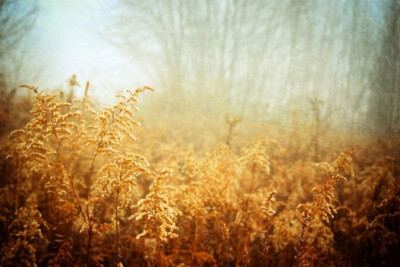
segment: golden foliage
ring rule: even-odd
[[[239,135],[239,127],[247,123],[245,119],[227,118],[228,135],[220,138],[223,143],[209,147],[211,137],[207,134],[207,142],[184,138],[180,129],[170,128],[138,129],[139,121],[135,116],[139,94],[152,88],[144,87],[119,95],[117,104],[99,110],[89,97],[89,84],[87,82],[83,98],[65,102],[55,95],[47,94],[35,87],[25,86],[34,96],[29,121],[10,133],[0,149],[0,190],[1,266],[10,266],[265,266],[398,265],[400,207],[399,170],[398,154],[388,154],[384,148],[396,144],[383,141],[367,143],[361,140],[350,147],[337,144],[328,149],[323,145],[325,136],[308,135],[306,129],[296,126],[296,137],[289,141],[277,135],[274,142],[271,138],[259,138],[253,143]],[[262,134],[269,137],[271,130]],[[233,139],[233,129],[238,129]],[[144,117],[145,121],[156,119]]]
[[[165,177],[172,174],[170,169],[165,169],[159,174],[155,174],[155,179],[149,189],[150,192],[134,206],[138,209],[130,218],[144,223],[143,224],[144,231],[135,238],[139,239],[148,235],[156,236],[157,244],[168,242],[168,238],[177,238],[178,236],[176,233],[178,229],[176,225],[177,218],[181,213],[176,207],[173,195],[173,188],[165,185]]]

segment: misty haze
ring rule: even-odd
[[[0,232],[0,266],[400,266],[400,137],[400,0],[394,0],[140,0],[58,1],[0,0]]]

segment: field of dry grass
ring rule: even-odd
[[[217,139],[208,131],[197,133],[198,141],[175,126],[141,127],[136,117],[138,97],[152,88],[144,87],[119,95],[115,105],[101,110],[89,98],[88,85],[83,99],[68,101],[59,96],[48,94],[33,86],[24,86],[29,90],[33,100],[21,98],[14,108],[13,118],[6,120],[11,110],[2,109],[2,132],[0,152],[0,224],[1,266],[335,266],[400,266],[400,229],[399,138],[389,138],[335,137],[321,130],[316,137],[311,129],[297,123],[284,133],[270,125],[256,134],[234,132],[243,125],[250,129],[252,124],[233,117],[227,118]],[[155,118],[143,116],[144,122]]]

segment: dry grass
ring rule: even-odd
[[[179,131],[139,130],[135,116],[139,94],[152,88],[144,87],[119,96],[119,102],[111,107],[98,111],[90,99],[87,84],[84,98],[65,103],[57,96],[46,94],[31,86],[26,86],[34,95],[30,121],[4,138],[1,148],[1,185],[0,214],[1,266],[225,266],[318,266],[399,265],[400,211],[399,163],[397,156],[386,153],[397,144],[395,140],[354,140],[353,146],[343,150],[339,145],[323,149],[324,136],[318,128],[318,137],[296,126],[297,133],[288,140],[275,141],[264,136],[243,147],[245,140],[240,141],[233,131],[240,119],[227,119],[228,129],[221,143],[213,148],[186,145],[184,139],[180,142],[170,141],[179,139]]]

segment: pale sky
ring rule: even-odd
[[[73,74],[77,74],[78,80],[83,86],[88,79],[93,85],[93,90],[98,98],[113,97],[116,91],[149,84],[143,73],[135,66],[134,62],[120,54],[117,49],[108,43],[102,32],[104,29],[115,4],[115,0],[98,0],[94,1],[70,0],[40,0],[35,28],[28,49],[32,55],[30,63],[32,65],[31,69],[39,71],[37,86],[50,89],[64,85],[66,80]]]

